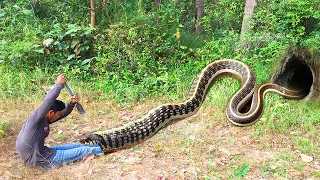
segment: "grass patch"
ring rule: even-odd
[[[287,177],[288,173],[288,162],[283,161],[275,162],[277,161],[273,161],[269,162],[265,165],[260,166],[260,170],[261,174],[269,175],[276,174],[277,176],[286,177]]]
[[[0,122],[0,138],[6,137],[5,136],[7,133],[9,127],[8,122],[9,121],[2,120]]]
[[[293,165],[293,169],[297,170],[298,171],[303,171],[304,169],[305,163],[300,162],[300,163],[295,164]]]
[[[317,178],[320,178],[320,171],[316,171],[318,172],[315,172],[311,175]]]
[[[312,153],[317,152],[319,147],[318,148],[318,143],[311,140],[305,137],[298,137],[298,138],[295,142],[296,147],[303,153]]]
[[[293,156],[294,156],[292,152],[290,151],[286,151],[284,152],[279,155],[279,159],[284,161],[288,161],[289,162],[293,160]]]
[[[292,134],[298,136],[304,136],[313,139],[317,137],[319,120],[318,115],[320,113],[320,109],[315,107],[313,103],[295,100],[287,100],[274,94],[267,94],[265,100],[264,113],[259,121],[255,127],[255,132],[256,136],[262,135],[271,131],[274,132],[288,134]]]
[[[12,99],[16,99],[33,100],[38,98],[42,96],[41,95],[45,94],[45,90],[41,87],[46,86],[47,86],[51,83],[52,85],[55,81],[51,80],[50,76],[46,71],[36,70],[28,73],[21,71],[2,66],[0,69],[2,75],[0,79],[1,86],[0,89],[0,98],[7,100]]]
[[[267,159],[267,161],[261,165],[260,166],[260,170],[261,174],[270,175],[275,175],[279,177],[280,178],[288,178],[290,177],[289,170],[292,166],[293,169],[302,171],[305,164],[301,162],[296,162],[297,158],[297,155],[293,152],[289,150],[284,150],[286,151],[280,152],[279,151],[278,155],[270,159]]]

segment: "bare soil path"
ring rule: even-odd
[[[241,128],[232,125],[225,120],[224,111],[214,106],[203,108],[195,115],[191,117],[173,124],[162,130],[150,139],[134,147],[87,161],[81,161],[58,168],[47,170],[27,168],[15,152],[15,139],[20,130],[21,126],[29,114],[36,108],[39,103],[15,102],[0,101],[0,120],[9,121],[9,129],[6,136],[0,139],[0,179],[135,179],[233,179],[237,178],[250,179],[306,179],[311,180],[320,178],[320,151],[309,153],[301,153],[295,145],[299,132],[287,133],[279,133],[271,130],[259,134],[259,122],[253,126]],[[84,132],[88,132],[114,126],[131,120],[152,108],[157,106],[161,102],[149,101],[136,104],[131,107],[120,108],[115,102],[109,101],[94,102],[86,101],[84,107],[86,111],[86,116],[79,116],[75,111],[68,117],[61,122],[52,125],[50,134],[46,142],[50,145],[64,144],[74,142]]]

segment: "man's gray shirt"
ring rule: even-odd
[[[62,88],[64,88],[64,84],[58,82],[48,93],[45,98],[43,102],[31,115],[23,125],[16,142],[16,150],[19,155],[24,161],[26,165],[33,167],[39,167],[37,166],[43,167],[49,163],[54,157],[57,151],[44,145],[45,139],[48,135],[50,131],[49,123],[45,117],[51,106],[59,95]],[[59,120],[65,117],[71,113],[73,109],[74,105],[67,103],[66,108],[62,112],[58,119]]]

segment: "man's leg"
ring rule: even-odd
[[[53,166],[61,166],[65,163],[70,163],[82,158],[87,155],[92,154],[96,155],[101,153],[103,152],[100,147],[99,145],[95,145],[91,146],[85,145],[86,146],[82,146],[75,148],[64,150],[57,150],[57,152],[51,163],[45,166],[45,168],[49,168]]]
[[[86,146],[90,146],[88,145],[87,145],[79,143],[74,143],[70,144],[64,145],[53,146],[50,148],[57,150],[66,150],[76,148]]]

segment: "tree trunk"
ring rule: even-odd
[[[159,10],[160,8],[161,0],[155,0],[154,7],[155,9]],[[154,17],[156,20],[156,24],[159,24],[159,19],[155,14]]]
[[[199,35],[202,32],[203,26],[201,23],[201,19],[203,18],[204,14],[204,0],[196,0],[197,17],[197,24],[195,32],[195,35]]]
[[[95,27],[95,5],[94,0],[90,0],[90,4],[91,16],[91,22],[90,27],[93,28]]]
[[[155,0],[155,4],[154,5],[155,9],[158,9],[159,11],[160,7],[161,0]]]
[[[243,18],[242,25],[240,38],[242,39],[244,35],[244,33],[246,33],[248,31],[249,21],[254,12],[254,10],[257,5],[257,0],[246,0],[245,5],[244,15]]]
[[[112,23],[110,18],[109,11],[109,6],[110,0],[103,0],[103,2],[102,2],[104,7],[105,7],[106,14],[107,18],[111,25],[111,23]]]

